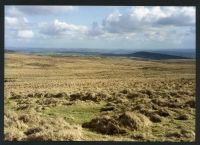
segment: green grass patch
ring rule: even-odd
[[[98,104],[89,102],[77,102],[77,103],[72,105],[66,106],[58,106],[50,108],[44,111],[43,113],[52,117],[63,117],[65,118],[67,122],[72,123],[82,124],[82,123],[90,121],[92,119],[100,114],[100,111],[101,107],[106,103],[102,102]]]
[[[183,129],[188,131],[192,131],[196,129],[194,128],[195,124],[195,120],[194,119],[190,120],[183,120],[169,119],[170,118],[166,119],[161,123],[155,123],[152,127],[152,135],[153,135],[158,139],[156,140],[171,141],[192,141],[194,140],[193,136],[189,137],[179,137],[181,138],[173,137],[166,137],[166,134],[171,133],[169,132],[178,133]]]

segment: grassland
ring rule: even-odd
[[[10,53],[5,53],[5,66],[4,123],[4,132],[5,140],[70,140],[111,141],[195,141],[195,135],[195,60],[179,60],[147,61],[116,57],[89,57],[67,56],[63,57],[55,56],[45,56]]]

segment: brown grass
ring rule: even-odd
[[[123,113],[120,117],[119,115],[119,120],[121,124],[125,127],[127,127],[131,129],[132,130],[141,130],[145,128],[150,126],[151,125],[151,121],[145,116],[144,115],[133,112],[127,112]]]
[[[6,112],[4,118],[5,124],[4,126],[6,127],[4,131],[5,138],[4,139],[9,141],[30,140],[49,140],[53,141],[70,140],[81,140],[82,138],[82,131],[81,126],[76,125],[72,125],[68,123],[62,118],[53,119],[49,118],[42,117],[38,115],[33,112],[29,112],[29,114],[27,114],[19,115],[13,112]]]
[[[158,61],[146,61],[123,58],[78,57],[61,57],[41,56],[10,53],[5,55],[5,84],[4,105],[5,109],[4,120],[4,139],[7,140],[107,140],[166,141],[194,141],[195,137],[195,110],[196,106],[195,97],[195,60],[190,60],[178,61],[174,60]]]

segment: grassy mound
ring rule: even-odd
[[[118,116],[112,116],[112,117],[107,115],[99,117],[93,119],[89,122],[83,124],[82,127],[88,128],[94,131],[104,134],[118,134],[125,133],[126,131],[126,129],[131,130],[140,130],[145,128],[151,125],[151,121],[148,118],[141,114],[133,112],[126,112]]]
[[[4,117],[5,127],[6,127],[4,131],[4,139],[7,141],[18,141],[22,140],[26,141],[27,140],[42,140],[40,141],[47,140],[55,141],[72,140],[81,140],[82,138],[82,130],[81,126],[76,125],[72,125],[67,122],[62,118],[57,118],[56,120],[52,118],[47,118],[37,115],[32,112],[28,115],[25,114],[19,115],[11,111],[5,113]]]
[[[82,127],[88,128],[94,131],[104,134],[108,134],[112,135],[115,134],[124,133],[125,131],[121,129],[118,122],[113,117],[107,116],[101,116],[103,117],[98,117],[91,120],[90,122],[86,123],[83,124]]]
[[[100,93],[94,94],[96,93],[85,92],[87,93],[79,93],[71,94],[70,97],[70,101],[80,100],[85,101],[89,100],[95,102],[101,102],[99,101],[107,99],[108,96],[106,94]]]
[[[120,117],[119,115],[119,121],[121,125],[132,130],[140,130],[145,128],[151,125],[151,121],[145,116],[141,114],[133,112],[127,112],[123,113]]]

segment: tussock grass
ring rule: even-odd
[[[144,61],[125,58],[108,58],[86,57],[57,57],[16,54],[5,54],[5,83],[4,106],[5,110],[4,119],[4,139],[7,140],[105,140],[123,141],[121,140],[142,141],[194,141],[195,137],[195,110],[196,106],[195,97],[195,64],[194,60],[180,61],[173,60],[169,61]]]
[[[49,140],[53,141],[70,140],[81,140],[82,136],[82,130],[81,126],[77,125],[72,125],[67,122],[62,118],[57,118],[56,120],[52,118],[48,118],[37,115],[35,113],[31,112],[27,115],[28,114],[19,115],[12,111],[13,112],[6,112],[4,116],[5,126],[6,127],[4,131],[4,139],[10,141],[14,141],[25,140],[23,141],[30,140]]]
[[[127,127],[131,129],[132,130],[141,130],[145,128],[150,126],[151,125],[151,121],[145,116],[144,115],[133,112],[127,112],[123,113],[120,117],[119,115],[119,120],[121,124],[125,127]]]

